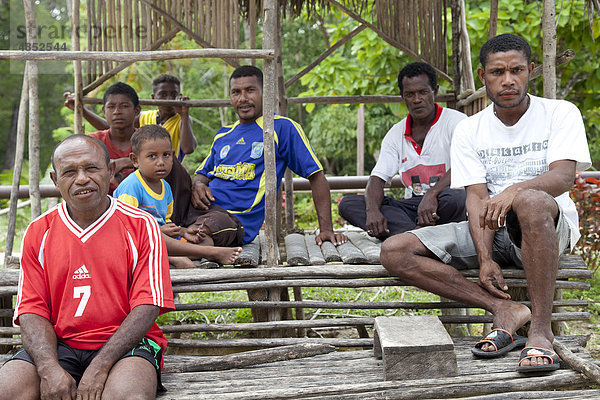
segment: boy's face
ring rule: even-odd
[[[130,97],[125,94],[110,94],[102,108],[107,121],[111,129],[134,129],[135,120],[141,109],[139,105],[135,107]]]
[[[153,87],[152,99],[160,100],[176,100],[180,93],[180,86],[172,82],[163,82]],[[172,106],[160,106],[159,109],[159,113],[163,114],[166,113],[171,114],[176,112]]]
[[[135,168],[139,169],[140,173],[148,183],[153,183],[158,182],[169,174],[172,168],[173,162],[173,149],[172,151],[170,140],[166,139],[157,139],[153,140],[143,140],[139,154],[131,153],[130,158]]]

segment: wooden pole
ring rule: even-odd
[[[263,106],[263,139],[264,149],[263,154],[265,166],[264,170],[265,180],[265,231],[266,241],[267,267],[274,267],[278,265],[277,250],[278,241],[277,232],[277,201],[276,166],[274,140],[274,122],[275,100],[277,95],[276,88],[276,60],[270,59],[264,61]],[[263,5],[263,48],[275,51],[276,43],[277,14],[276,10],[277,4],[276,0],[264,0]],[[281,311],[273,308],[268,310],[268,318],[272,321],[281,319]],[[269,301],[278,301],[281,297],[281,290],[270,290],[269,295]],[[272,333],[277,336],[277,331]]]
[[[310,357],[317,355],[330,353],[336,351],[335,347],[329,344],[311,343],[302,343],[300,344],[276,347],[271,349],[263,349],[221,356],[212,356],[198,357],[198,359],[181,363],[169,365],[166,372],[189,372],[225,370],[281,361]]]
[[[276,61],[272,59],[267,59],[264,63],[263,106],[263,127],[264,131],[263,136],[264,145],[265,179],[265,231],[267,242],[267,266],[273,267],[277,265],[277,251],[276,220],[275,216],[276,210],[276,170],[274,140],[274,116],[276,92],[276,83],[275,79],[276,75]],[[276,0],[265,0],[263,3],[263,19],[264,23],[263,32],[263,49],[268,49],[275,53],[276,17]]]
[[[490,10],[489,29],[488,38],[496,37],[497,33],[498,13],[498,0],[491,0],[490,3]]]
[[[83,93],[82,64],[81,60],[73,60],[74,74],[74,94],[75,98],[74,107],[74,133],[84,133],[83,122],[83,105],[82,101]],[[72,51],[80,51],[79,28],[80,30],[80,0],[73,0],[72,10],[69,13],[71,21],[72,31]]]
[[[36,61],[27,61],[28,74],[29,104],[29,173],[30,198],[32,202],[31,209],[31,220],[37,218],[41,213],[41,198],[39,189],[40,173],[40,143],[39,120],[39,104],[38,81],[38,66]],[[37,31],[35,17],[34,0],[24,0],[24,6],[26,21],[28,43],[37,43]]]
[[[452,25],[452,53],[453,87],[455,96],[462,92],[461,70],[460,53],[460,13],[459,0],[452,0],[451,3]],[[458,109],[458,106],[454,106]]]
[[[553,99],[556,98],[556,39],[557,39],[555,23],[555,0],[544,0],[543,5],[542,25],[543,45],[543,89],[544,97]]]
[[[460,10],[460,43],[461,47],[460,52],[462,56],[463,68],[462,72],[463,74],[464,90],[475,90],[475,87],[471,60],[470,43],[466,22],[466,17],[465,4],[464,0],[459,0]]]
[[[274,59],[274,54],[273,50],[255,49],[229,49],[206,48],[202,49],[173,50],[157,51],[126,52],[110,51],[46,51],[42,52],[38,51],[0,50],[0,60],[86,60],[127,62],[146,61],[154,61],[189,58],[257,58]]]
[[[7,234],[4,264],[5,268],[10,264],[9,259],[12,254],[16,225],[17,205],[18,199],[20,178],[21,178],[24,153],[25,133],[26,128],[27,108],[29,92],[28,83],[28,67],[26,66],[24,70],[22,88],[18,114],[15,162],[14,163],[12,184],[10,198],[10,210],[8,220]]]
[[[357,172],[357,176],[361,176],[364,175],[364,156],[365,150],[364,141],[365,137],[364,124],[364,104],[361,104],[358,109],[357,114]]]
[[[589,361],[587,361],[575,354],[570,350],[560,341],[555,339],[553,345],[554,349],[561,359],[568,364],[570,368],[583,374],[587,377],[593,380],[598,384],[600,384],[600,367]]]

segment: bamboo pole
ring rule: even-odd
[[[29,109],[29,175],[30,195],[32,203],[31,210],[31,220],[37,218],[41,213],[41,200],[39,188],[40,174],[40,142],[39,119],[39,104],[38,81],[38,66],[36,61],[28,60],[26,64],[28,69]],[[27,30],[27,41],[30,43],[37,43],[37,32],[35,16],[34,0],[24,0],[24,6]]]
[[[544,97],[553,99],[556,98],[556,42],[557,38],[555,22],[555,0],[544,0],[543,3],[542,28],[543,44],[543,89]]]
[[[206,48],[204,49],[170,50],[162,51],[126,52],[78,51],[48,51],[44,52],[9,50],[0,50],[0,60],[30,60],[34,61],[45,60],[88,60],[129,61],[133,62],[140,61],[154,61],[176,59],[201,58],[260,58],[272,60],[275,53],[271,50],[226,49]]]
[[[17,127],[17,136],[15,153],[15,160],[13,168],[13,176],[10,197],[10,211],[8,219],[7,236],[6,240],[4,266],[6,269],[10,263],[8,261],[12,254],[16,226],[17,204],[19,193],[19,186],[22,170],[24,151],[25,136],[27,112],[27,108],[29,92],[28,83],[28,68],[25,66],[23,77],[22,89],[19,107]]]

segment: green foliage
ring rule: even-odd
[[[307,193],[295,193],[294,196],[295,226],[300,229],[309,231],[318,229],[317,214],[311,194]],[[332,220],[334,229],[340,229],[344,223],[343,219],[339,215],[337,205],[341,200],[342,195],[333,193],[332,196]]]
[[[597,55],[600,51],[600,21],[597,17],[590,28],[583,0],[556,2],[557,38],[557,54],[569,49],[575,50],[575,58],[568,63],[557,68],[557,97],[571,101],[578,106],[583,115],[587,133],[589,146],[596,169],[600,168],[600,91],[600,72]],[[498,18],[498,33],[517,33],[526,39],[532,47],[532,61],[541,66],[542,60],[541,5],[539,1],[505,0],[500,3]],[[486,0],[467,1],[467,23],[471,46],[472,61],[474,68],[479,66],[478,56],[481,45],[486,41],[489,28],[489,12],[490,2]],[[540,78],[531,83],[530,92],[542,96],[543,80]],[[475,83],[480,86],[480,82]]]

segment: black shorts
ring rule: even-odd
[[[71,347],[62,342],[57,342],[57,349],[58,361],[61,367],[73,377],[78,385],[81,378],[84,372],[100,350],[87,350],[71,348]],[[161,377],[160,366],[162,359],[162,350],[158,344],[147,338],[143,338],[132,350],[124,354],[120,359],[134,356],[141,357],[149,361],[155,367],[157,374],[157,391],[166,391],[161,382]],[[7,361],[20,360],[34,364],[32,359],[25,349],[20,349]]]

